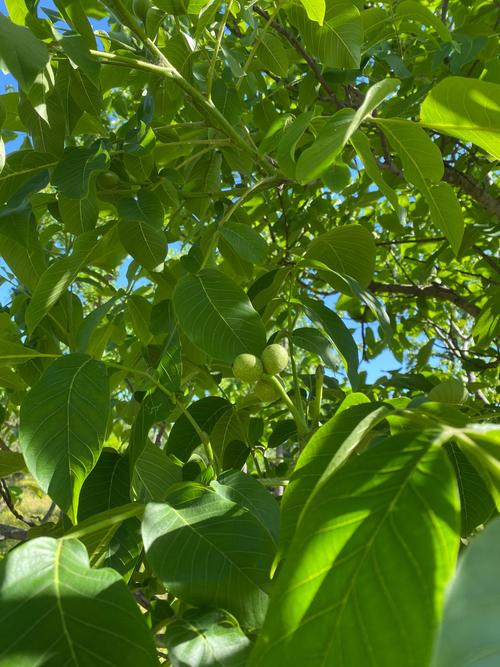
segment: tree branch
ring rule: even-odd
[[[400,284],[389,284],[372,281],[369,288],[372,292],[398,294],[416,297],[427,297],[449,301],[460,307],[464,311],[475,317],[480,314],[480,308],[470,302],[464,297],[458,294],[449,288],[436,283],[422,287],[412,285]]]
[[[494,197],[476,183],[468,176],[446,164],[445,168],[443,180],[460,188],[463,192],[471,197],[486,210],[492,214],[500,218],[500,200]]]
[[[335,93],[324,77],[316,61],[306,51],[292,32],[275,20],[271,20],[270,24],[275,31],[282,35],[297,52],[305,60],[315,77],[329,97],[339,108],[347,106],[346,103],[338,99]],[[270,14],[265,10],[254,4],[253,11],[267,21],[270,19]]]
[[[21,528],[14,527],[6,524],[0,524],[0,537],[4,539],[12,539],[16,540],[23,541],[27,539],[27,531]]]

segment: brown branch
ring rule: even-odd
[[[437,236],[433,237],[416,238],[408,239],[399,239],[391,241],[377,241],[376,244],[378,246],[386,246],[406,244],[420,244],[440,242],[446,240],[444,236]]]
[[[490,213],[500,218],[500,200],[494,197],[488,192],[482,188],[468,176],[452,167],[446,164],[445,168],[443,180],[460,188],[463,192],[471,197],[486,210]]]
[[[14,505],[7,485],[4,479],[0,479],[0,494],[7,506],[9,510],[13,516],[27,525],[31,527],[35,525],[34,523],[24,518],[22,514],[18,512]]]
[[[4,539],[11,539],[21,541],[27,540],[27,531],[21,528],[16,527],[5,524],[0,524],[0,537]]]
[[[373,292],[380,293],[400,294],[415,297],[428,297],[452,302],[466,312],[475,317],[480,314],[480,308],[470,302],[465,298],[452,290],[442,285],[435,283],[422,287],[412,285],[400,284],[389,284],[372,281],[368,288]]]
[[[480,248],[476,245],[472,247],[481,255],[482,259],[498,273],[500,274],[500,264],[497,263],[495,259],[486,253]]]
[[[468,195],[473,199],[483,208],[493,215],[500,218],[500,200],[491,195],[489,192],[482,188],[468,176],[448,165],[445,165],[443,180],[457,187],[463,192]],[[403,176],[402,171],[397,167],[387,154],[384,155],[385,162],[378,162],[381,169],[388,170],[402,178]],[[388,163],[387,158],[388,156],[390,160]]]
[[[305,60],[315,77],[327,94],[329,99],[335,103],[339,108],[347,106],[344,102],[338,99],[335,93],[324,77],[318,64],[307,52],[293,33],[274,19],[269,22],[275,31],[282,35],[297,52]],[[254,4],[253,11],[267,21],[270,19],[270,14],[265,10]]]

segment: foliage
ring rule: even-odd
[[[496,6],[484,0],[361,2],[357,0],[307,0],[243,5],[232,0],[75,0],[44,7],[35,0],[6,0],[6,14],[0,14],[0,65],[12,78],[0,101],[0,294],[5,298],[0,314],[0,494],[13,519],[0,533],[16,546],[0,562],[0,665],[147,665],[251,667],[272,665],[422,667],[492,664],[498,659],[497,547],[500,498],[500,430],[495,427],[500,319],[496,158],[500,157],[500,83]],[[50,506],[45,516],[23,516],[18,477],[24,475]],[[376,358],[394,359],[390,373]]]

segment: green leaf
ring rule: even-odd
[[[319,356],[324,364],[331,369],[336,370],[338,366],[338,358],[333,349],[330,342],[321,332],[316,329],[306,327],[303,327],[293,330],[292,337],[293,344],[307,351]]]
[[[479,526],[489,520],[495,512],[495,504],[488,490],[486,485],[477,471],[455,443],[447,443],[446,448],[455,470],[460,495],[461,515],[461,535],[466,538]]]
[[[90,189],[88,195],[81,199],[70,199],[59,192],[58,199],[58,205],[60,214],[66,231],[75,234],[80,234],[94,229],[98,220],[99,209],[95,192]]]
[[[135,198],[125,198],[118,201],[117,206],[118,212],[121,217],[127,220],[144,222],[157,229],[161,229],[164,221],[164,209],[161,200],[154,192],[142,191],[137,194]]]
[[[380,104],[387,96],[395,92],[400,83],[398,79],[385,79],[375,84],[368,90],[360,107],[354,112],[350,109],[343,109],[334,114],[330,121],[323,127],[314,143],[302,153],[298,160],[296,174],[299,181],[305,184],[323,173],[327,168],[333,164],[350,138],[362,123]]]
[[[1,596],[0,615],[3,630],[0,637],[0,662],[2,666],[30,667],[34,665],[113,665],[154,667],[158,664],[154,641],[131,595],[119,574],[109,569],[91,570],[85,548],[78,540],[59,541],[49,537],[41,537],[20,545],[0,565]],[[29,637],[29,642],[22,641],[25,632]]]
[[[222,611],[202,611],[191,609],[184,613],[182,617],[168,623],[165,634],[165,642],[168,649],[169,660],[174,667],[213,665],[219,667],[245,667],[251,643],[234,620]]]
[[[403,166],[405,178],[411,183],[420,189],[422,183],[427,181],[438,182],[443,178],[444,168],[441,153],[438,147],[429,137],[424,130],[415,123],[409,121],[394,119],[383,119],[377,118],[376,122],[382,129]]]
[[[277,155],[277,159],[280,167],[287,176],[291,178],[295,178],[295,152],[298,144],[309,126],[314,115],[314,111],[310,111],[301,114],[284,130],[278,146]]]
[[[325,14],[326,9],[325,0],[301,0],[301,3],[305,9],[308,17],[312,21],[317,22],[320,26],[323,25]]]
[[[428,664],[445,586],[454,569],[459,545],[458,534],[459,507],[455,479],[445,453],[428,434],[411,431],[389,438],[349,461],[322,484],[302,514],[284,565],[278,576],[267,618],[249,662],[249,667],[283,664],[332,665],[383,665],[387,667]],[[345,641],[354,635],[357,641]]]
[[[41,487],[75,523],[77,515],[79,494],[83,483],[97,462],[103,444],[110,405],[108,381],[104,365],[82,354],[72,354],[57,359],[46,371],[23,400],[20,413],[20,436],[21,448],[29,470]]]
[[[131,294],[127,299],[127,310],[135,334],[140,341],[147,345],[153,337],[149,329],[149,325],[152,307],[147,299],[137,294]]]
[[[308,246],[305,257],[314,259],[323,263],[329,268],[341,274],[353,277],[361,286],[367,287],[372,280],[375,268],[376,247],[372,234],[364,226],[357,224],[347,224],[317,236]]]
[[[180,390],[182,382],[182,365],[181,344],[177,326],[173,324],[161,353],[162,355],[157,370],[159,382],[169,391],[174,393]],[[171,306],[171,302],[168,302],[169,310],[172,310]]]
[[[247,224],[228,222],[220,228],[219,233],[242,259],[253,264],[264,265],[268,252],[268,247],[264,238]]]
[[[381,172],[380,167],[372,154],[369,139],[358,129],[350,138],[350,142],[363,163],[364,168],[367,174],[377,186],[381,193],[385,195],[395,211],[399,213],[401,208],[399,204],[398,196],[394,189],[387,184]]]
[[[239,286],[223,273],[215,269],[204,269],[197,275],[187,274],[181,278],[176,287],[173,296],[174,308],[181,327],[191,342],[215,359],[231,363],[238,354],[246,352],[259,355],[265,346],[266,340],[264,327],[257,312],[253,308],[247,296]]]
[[[134,259],[145,268],[152,271],[161,265],[165,258],[167,251],[167,240],[163,231],[143,220],[133,220],[121,219],[118,226],[120,240],[123,246]]]
[[[90,231],[79,236],[75,242],[72,254],[54,262],[47,268],[41,276],[36,286],[26,311],[25,318],[28,331],[31,335],[36,327],[53,307],[81,270],[86,266],[94,251],[96,243],[96,232]]]
[[[6,477],[16,472],[27,470],[22,454],[6,450],[0,450],[0,478]]]
[[[7,156],[4,168],[0,174],[0,203],[8,202],[25,184],[32,183],[35,176],[42,177],[48,174],[48,169],[56,165],[57,161],[52,155],[31,150],[20,150],[14,152]],[[48,179],[46,180],[40,180],[40,189],[46,186]]]
[[[182,461],[187,461],[192,453],[201,443],[198,433],[195,429],[190,420],[182,413],[172,427],[165,448],[166,454],[173,454]],[[231,404],[225,399],[214,396],[211,396],[200,399],[192,404],[186,409],[202,431],[209,433],[223,414],[231,409]]]
[[[431,26],[438,34],[440,39],[445,42],[452,42],[452,37],[444,22],[442,21],[426,7],[414,0],[405,0],[398,4],[395,13],[398,18],[413,20],[417,23],[417,31],[420,33],[422,29],[422,25],[427,26]]]
[[[180,466],[173,463],[163,450],[160,449],[148,440],[136,460],[133,468],[131,489],[134,498],[140,502],[163,501],[166,497],[171,486],[181,481],[182,477],[182,470]]]
[[[54,170],[52,177],[52,184],[65,196],[71,199],[82,199],[88,196],[89,192],[91,177],[98,172],[106,170],[109,164],[109,153],[99,144],[89,148],[75,147],[67,149],[63,158],[58,164]]]
[[[262,35],[255,51],[255,57],[259,60],[262,67],[280,77],[286,76],[288,72],[288,58],[283,45],[280,39],[274,35],[267,32]]]
[[[500,608],[498,601],[500,594],[500,581],[498,575],[498,555],[500,547],[500,519],[495,519],[466,547],[453,580],[447,591],[444,613],[435,646],[431,667],[496,667],[500,654],[500,641],[498,631],[500,620]]]
[[[12,365],[25,362],[36,358],[47,356],[46,354],[37,350],[25,346],[21,343],[12,341],[7,339],[0,338],[0,365]],[[50,357],[54,355],[48,355]]]
[[[293,537],[301,513],[308,502],[315,488],[321,479],[343,463],[370,432],[389,411],[378,403],[362,403],[355,406],[346,399],[337,410],[336,414],[315,432],[300,455],[283,497],[281,506],[282,522],[280,543],[282,551],[286,551]],[[350,400],[357,395],[351,394]],[[360,397],[360,401],[366,401]]]
[[[290,20],[298,29],[302,37],[307,51],[318,58],[323,65],[337,69],[357,69],[360,65],[362,37],[362,24],[359,10],[352,2],[331,0],[327,4],[323,25],[317,25],[310,20],[302,7],[293,6],[288,9],[287,13]]]
[[[44,69],[49,61],[49,53],[45,44],[33,35],[31,31],[24,27],[17,25],[0,13],[0,67],[13,75],[18,81],[21,88],[27,92],[40,72]]]
[[[391,145],[402,162],[406,179],[420,190],[429,207],[432,219],[437,228],[446,236],[455,254],[459,253],[464,231],[464,222],[461,207],[453,190],[448,183],[429,184],[428,180],[436,182],[442,178],[444,171],[440,150],[429,138],[423,130],[414,123],[398,120],[377,119],[377,124],[381,126]]]
[[[339,316],[320,301],[308,298],[302,300],[310,318],[318,323],[323,327],[331,342],[336,348],[340,354],[346,368],[349,380],[353,389],[358,385],[358,373],[359,359],[358,350],[354,340],[348,329]]]
[[[130,495],[129,490],[130,484],[129,465],[127,457],[113,450],[103,450],[97,463],[83,484],[80,494],[78,512],[78,521],[80,522],[92,516],[110,509],[124,505],[130,502]]]
[[[269,586],[269,574],[275,551],[274,545],[269,535],[252,513],[242,506],[223,497],[211,489],[192,483],[185,483],[181,489],[171,494],[166,504],[149,504],[146,508],[143,521],[143,538],[149,563],[155,573],[172,594],[193,605],[222,607],[236,616],[242,625],[248,628],[258,628],[264,619],[267,606]],[[186,553],[196,554],[196,558],[185,558]]]
[[[132,471],[135,462],[145,446],[147,441],[147,437],[150,429],[154,423],[168,418],[175,407],[175,403],[163,392],[156,388],[147,392],[140,405],[138,413],[132,425],[130,436],[130,443],[128,451],[131,469]]]
[[[426,97],[421,107],[421,124],[437,131],[477,145],[490,154],[496,159],[500,159],[500,85],[486,81],[461,77],[448,77],[437,84]]]
[[[226,471],[219,476],[217,480],[211,483],[212,488],[220,495],[246,508],[259,522],[265,531],[269,534],[276,547],[279,538],[280,512],[277,500],[257,479],[239,471]]]
[[[466,402],[469,395],[467,390],[461,381],[455,378],[451,378],[440,383],[432,388],[428,395],[430,400],[450,404],[462,404]]]

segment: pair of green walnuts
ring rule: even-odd
[[[284,370],[288,364],[289,359],[287,350],[278,344],[271,344],[264,349],[260,358],[255,355],[246,353],[241,354],[236,357],[233,363],[233,373],[236,378],[245,382],[251,383],[256,382],[255,388],[255,392],[259,399],[264,402],[271,402],[275,400],[279,397],[279,393],[272,382],[262,377],[264,373],[273,376]]]

